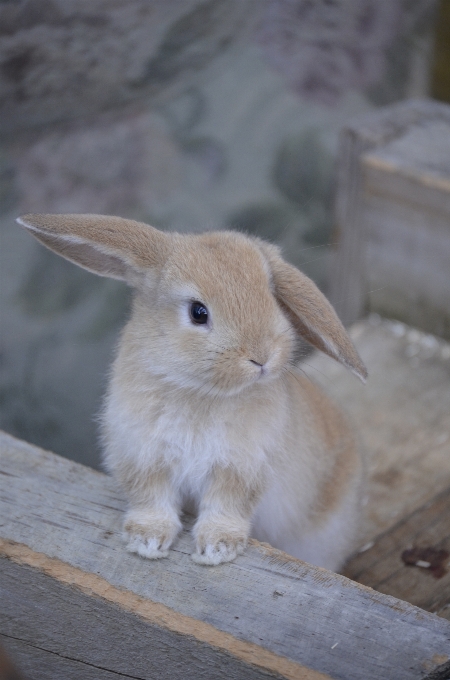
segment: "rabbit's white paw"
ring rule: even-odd
[[[192,554],[192,558],[196,563],[206,565],[216,565],[234,560],[238,555],[243,553],[247,544],[247,535],[245,532],[228,530],[218,527],[212,527],[205,529],[198,528],[195,532],[196,536],[196,552]]]
[[[175,539],[181,528],[181,524],[178,517],[171,517],[154,513],[147,513],[132,511],[127,514],[124,526],[125,534],[125,538],[128,542],[127,549],[130,552],[136,553],[148,559],[159,559],[167,556],[169,548]]]

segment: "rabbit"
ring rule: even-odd
[[[245,550],[250,535],[303,560],[337,572],[352,549],[359,518],[362,477],[361,461],[351,429],[335,406],[296,366],[296,349],[299,337],[336,359],[365,381],[367,371],[329,302],[308,277],[282,259],[279,248],[256,237],[232,231],[186,234],[163,232],[145,224],[116,216],[75,215],[26,215],[16,220],[50,249],[91,272],[125,281],[135,289],[131,315],[122,333],[112,370],[101,420],[105,467],[124,489],[129,503],[123,525],[129,551],[151,560],[166,557],[181,528],[180,514],[187,509],[195,514],[193,560],[199,564],[214,565],[230,561]]]

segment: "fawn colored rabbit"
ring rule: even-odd
[[[113,367],[102,418],[105,465],[125,490],[129,505],[124,522],[129,550],[151,559],[165,557],[181,527],[180,512],[187,508],[196,513],[194,561],[212,565],[231,560],[244,550],[250,534],[307,561],[336,571],[351,550],[358,522],[361,487],[361,464],[351,431],[334,405],[295,367],[295,351],[299,336],[333,357],[364,379],[367,371],[333,309],[311,280],[283,260],[276,246],[236,232],[215,232],[193,235],[165,233],[144,224],[115,217],[91,215],[27,215],[17,220],[47,247],[92,272],[126,281],[135,291],[131,317],[123,331]]]

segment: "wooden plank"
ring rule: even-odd
[[[399,269],[397,261],[391,262],[392,249],[391,244],[401,223],[405,229],[416,213],[420,212],[420,235],[414,242],[412,262],[407,261],[412,252],[406,243],[399,260],[412,275],[427,236],[434,241],[430,228],[434,223],[437,208],[450,215],[448,155],[447,150],[450,126],[450,106],[441,103],[423,100],[404,102],[385,108],[350,122],[342,129],[334,217],[336,249],[332,270],[330,285],[330,298],[343,322],[348,326],[369,310],[390,313],[390,307],[383,304],[400,291],[409,292],[409,282],[403,283],[401,276],[397,287],[391,280]],[[423,320],[415,315],[417,305],[409,304],[407,293],[396,305],[396,315],[402,313],[402,320],[418,325],[424,323],[427,330],[446,334],[450,339],[450,321],[440,330],[434,321],[440,317],[437,312]],[[437,293],[429,298],[426,290],[421,290],[422,279],[417,279],[413,288],[416,296],[432,303],[439,299]],[[444,275],[449,286],[448,269],[435,266],[435,276]],[[387,290],[384,296],[369,296],[369,292],[380,288]],[[438,238],[434,248],[438,251],[443,238]],[[442,308],[450,311],[443,301]],[[374,195],[374,181],[378,187]],[[382,272],[376,269],[385,266]]]
[[[325,677],[368,680],[420,678],[450,657],[450,622],[401,601],[356,584],[346,578],[309,565],[255,541],[234,563],[206,569],[190,560],[191,544],[188,524],[167,560],[147,561],[125,552],[120,533],[124,501],[110,478],[2,434],[0,440],[2,446],[0,506],[2,549],[1,583],[7,583],[8,616],[2,616],[0,632],[25,642],[37,640],[44,650],[112,672],[119,656],[121,661],[117,671],[141,678],[154,677],[149,669],[150,657],[165,657],[168,649],[174,650],[171,659],[172,678],[185,677],[183,664],[195,648],[201,663],[209,664],[209,658],[216,658],[215,678],[223,667],[222,658],[245,667],[245,678],[251,672],[287,678],[317,679]],[[84,639],[76,655],[70,635]],[[143,640],[141,656],[127,653]],[[155,630],[168,644],[159,643]],[[56,618],[49,617],[48,601]],[[80,611],[79,625],[72,625]],[[150,638],[156,643],[147,648]],[[138,656],[140,665],[132,666]]]
[[[369,377],[366,385],[359,384],[352,375],[323,355],[313,355],[302,366],[304,371],[324,388],[347,413],[359,433],[367,467],[367,482],[366,515],[360,542],[361,546],[388,530],[450,486],[450,344],[400,324],[372,317],[370,321],[360,322],[352,328],[351,334],[369,371]]]
[[[24,675],[18,676],[0,676],[0,680],[118,680],[124,680],[131,677],[119,673],[106,671],[98,667],[62,656],[55,653],[39,648],[34,645],[9,637],[0,634],[0,640],[20,668]]]
[[[131,612],[131,601],[126,609],[110,599],[98,596],[98,580],[93,584],[94,597],[73,587],[73,582],[84,575],[66,571],[67,567],[59,563],[56,568],[64,570],[72,575],[72,585],[43,573],[38,567],[31,567],[3,558],[1,562],[2,586],[2,613],[6,620],[2,627],[5,645],[18,661],[22,660],[22,670],[39,665],[43,678],[65,679],[69,674],[78,679],[86,677],[111,679],[115,677],[125,678],[170,680],[183,677],[216,678],[223,680],[260,680],[271,677],[280,680],[286,676],[247,663],[192,636],[170,630],[145,616]],[[299,677],[306,680],[327,677],[321,674],[296,668]],[[14,642],[19,646],[18,654]]]
[[[434,499],[401,521],[387,532],[376,538],[372,547],[358,554],[346,565],[345,574],[350,578],[379,591],[407,601],[431,612],[445,612],[450,602],[450,487]],[[447,551],[447,557],[442,560],[442,575],[438,572],[434,575],[430,569],[423,566],[407,566],[401,557],[404,551],[414,547],[431,548],[435,551]]]

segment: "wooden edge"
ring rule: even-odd
[[[18,564],[32,567],[66,585],[76,589],[86,595],[100,598],[118,606],[130,613],[136,615],[152,624],[176,633],[190,636],[219,650],[228,653],[243,662],[283,676],[289,680],[331,680],[330,676],[286,659],[255,644],[239,640],[228,633],[222,632],[210,624],[200,621],[179,613],[164,605],[141,597],[127,590],[118,588],[110,584],[103,578],[95,574],[87,572],[59,560],[34,551],[24,544],[0,538],[0,557],[4,557]]]
[[[363,164],[375,170],[393,174],[394,173],[401,175],[423,186],[436,189],[450,193],[450,180],[439,177],[435,174],[429,173],[425,171],[416,172],[412,170],[408,170],[404,167],[393,163],[387,160],[380,158],[373,152],[364,153],[362,158]]]

